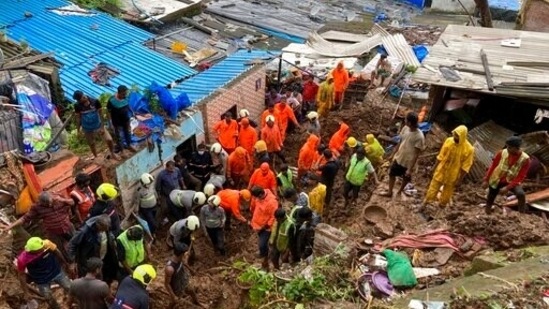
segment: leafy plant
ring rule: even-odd
[[[247,284],[252,284],[252,285],[249,291],[249,295],[250,303],[256,306],[262,303],[268,295],[276,289],[276,285],[275,278],[272,273],[269,273],[254,266],[248,266],[240,275],[237,280],[242,283]]]
[[[100,8],[108,4],[113,5],[120,8],[121,6],[121,1],[119,0],[76,0],[75,2],[79,5],[89,9],[95,9]]]
[[[325,297],[328,293],[324,275],[314,275],[312,279],[307,279],[303,276],[299,276],[295,278],[285,285],[282,291],[283,295],[288,299],[294,301],[311,301],[316,299]]]
[[[69,132],[68,141],[68,146],[71,151],[75,154],[78,155],[82,155],[89,154],[89,147],[84,137],[85,136],[79,136],[76,129],[73,130]]]

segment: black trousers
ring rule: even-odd
[[[344,188],[344,195],[345,199],[347,199],[349,198],[349,194],[352,190],[352,197],[353,199],[357,199],[359,195],[359,193],[361,186],[356,186],[352,184],[348,181],[345,181]]]
[[[215,249],[223,256],[226,254],[224,242],[224,227],[212,228],[207,228],[206,226],[206,230],[209,237],[210,238]]]
[[[519,185],[510,190],[516,197],[518,201],[518,210],[522,212],[527,210],[526,209],[526,202],[525,193],[522,187],[522,186]],[[495,200],[501,189],[507,186],[509,184],[504,183],[500,183],[496,188],[489,187],[489,190],[487,198],[487,203],[486,208],[490,207],[491,208]]]

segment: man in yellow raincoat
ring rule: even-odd
[[[320,117],[325,117],[331,108],[333,107],[335,96],[333,81],[334,80],[332,75],[328,75],[326,80],[323,82],[321,84],[318,91],[316,100],[317,102],[317,112]]]
[[[385,151],[381,144],[379,142],[374,136],[373,134],[367,134],[366,137],[365,146],[366,156],[374,166],[378,166],[382,164]]]
[[[425,198],[424,204],[434,202],[441,187],[443,187],[439,200],[439,206],[445,206],[449,203],[454,191],[455,187],[469,171],[473,163],[474,157],[474,149],[467,139],[468,130],[464,125],[460,125],[452,131],[453,137],[446,139],[437,157],[438,162],[431,182]]]

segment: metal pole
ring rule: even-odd
[[[278,71],[277,80],[278,86],[277,84],[278,91],[280,91],[282,87],[281,77],[282,63],[283,60],[281,56],[279,56],[279,60]]]
[[[67,126],[74,115],[74,113],[71,113],[65,121],[62,126],[59,130],[52,138],[45,147],[45,151],[47,151],[61,134]]]

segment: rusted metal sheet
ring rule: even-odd
[[[469,174],[474,181],[477,181],[483,178],[496,153],[504,147],[506,139],[510,136],[514,135],[514,132],[496,124],[494,121],[489,121],[471,130],[468,136],[469,140],[473,145],[475,149],[475,161]]]

